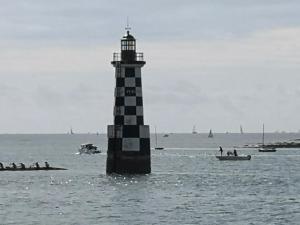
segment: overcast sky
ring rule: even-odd
[[[260,132],[264,122],[267,131],[300,131],[300,1],[266,0],[183,1],[175,0],[153,1],[69,0],[24,0],[20,1],[0,0],[0,133],[66,133],[72,127],[75,132],[106,132],[107,125],[113,123],[114,70],[110,63],[113,51],[118,53],[128,15],[132,33],[136,37],[138,52],[144,52],[146,64],[142,71],[145,123],[151,125],[152,131],[156,124],[158,132],[191,132],[194,124],[199,132],[207,132],[211,129],[216,132],[238,132],[241,124],[246,132]]]

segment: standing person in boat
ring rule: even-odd
[[[45,168],[49,168],[50,167],[48,162],[46,160],[45,164]]]
[[[234,156],[238,156],[236,149],[234,149],[233,154],[234,152]]]
[[[4,167],[2,163],[0,161],[0,170],[4,169]]]
[[[223,150],[221,146],[220,145],[219,150],[221,154],[222,157]]]
[[[40,167],[37,161],[35,164],[36,169],[39,169]]]

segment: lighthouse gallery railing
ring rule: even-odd
[[[144,58],[143,53],[136,53],[135,60],[136,61],[144,61]],[[113,61],[121,61],[121,53],[113,53]]]

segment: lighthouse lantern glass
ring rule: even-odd
[[[136,44],[135,46],[135,41],[122,40],[121,43],[121,50],[124,51],[129,51],[127,50],[135,51]]]

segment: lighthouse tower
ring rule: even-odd
[[[112,64],[115,68],[116,85],[115,90],[114,121],[114,125],[108,125],[108,145],[106,171],[108,173],[120,173],[145,174],[151,172],[150,141],[150,133],[148,125],[144,125],[143,110],[142,84],[141,77],[141,69],[145,63],[143,59],[143,53],[136,53],[136,40],[130,33],[128,29],[126,34],[121,40],[121,53],[114,53]]]

